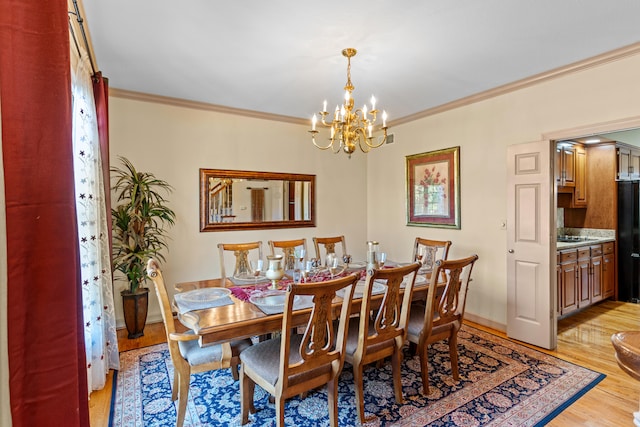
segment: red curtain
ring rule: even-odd
[[[5,184],[8,279],[7,302],[9,380],[11,413],[14,426],[89,426],[86,381],[86,364],[83,339],[81,294],[75,211],[72,149],[69,32],[66,0],[0,0],[0,94],[2,125],[2,147]]]
[[[93,87],[96,110],[96,116],[98,124],[98,129],[103,178],[106,210],[107,214],[107,218],[111,218],[111,202],[110,179],[109,144],[108,96],[108,79],[102,76],[102,72],[97,72],[93,77]],[[112,228],[108,226],[109,240],[108,238],[110,253],[112,246]]]

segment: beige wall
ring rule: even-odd
[[[539,140],[546,134],[640,115],[640,86],[636,77],[640,74],[640,54],[453,110],[394,127],[395,142],[363,155],[357,152],[350,161],[344,156],[321,152],[313,147],[303,126],[111,97],[110,103],[111,153],[113,163],[117,155],[126,155],[139,169],[152,171],[176,187],[170,201],[178,216],[178,223],[171,232],[170,251],[165,267],[168,283],[215,277],[219,274],[216,243],[293,238],[302,236],[346,234],[350,253],[362,259],[366,239],[377,239],[393,260],[408,260],[415,236],[452,240],[451,258],[475,253],[479,256],[467,308],[469,315],[495,327],[504,328],[506,323],[506,231],[499,226],[506,218],[506,149],[508,145]],[[198,171],[200,167],[309,173],[317,175],[317,205],[318,227],[314,229],[204,233],[198,231]],[[405,156],[455,146],[461,146],[461,230],[406,227],[405,188]],[[155,300],[150,311],[150,321],[159,319]],[[116,306],[122,319],[119,296],[116,291]]]
[[[635,56],[461,108],[401,125],[393,129],[396,143],[382,151],[368,154],[368,236],[380,241],[387,249],[393,259],[403,259],[409,256],[411,243],[416,236],[453,241],[450,257],[460,257],[478,253],[479,260],[474,271],[474,280],[470,289],[467,310],[470,315],[487,320],[495,326],[506,325],[506,230],[500,229],[501,222],[506,219],[506,149],[508,145],[541,140],[544,134],[640,115],[640,85],[637,77],[640,73],[640,56]],[[453,230],[429,228],[407,227],[405,217],[405,179],[404,156],[454,146],[461,146],[461,230]],[[376,195],[384,195],[387,199],[384,204],[376,204]]]
[[[266,251],[267,241],[307,237],[310,250],[313,235],[326,236],[345,234],[349,251],[358,259],[364,258],[366,235],[366,157],[360,153],[349,159],[344,154],[336,155],[316,149],[312,144],[305,126],[225,114],[221,113],[111,97],[110,101],[110,142],[111,164],[116,165],[119,154],[129,158],[139,170],[153,172],[156,176],[169,182],[175,189],[169,198],[171,207],[177,212],[177,223],[170,231],[169,252],[163,269],[168,286],[180,282],[220,277],[217,244],[223,242],[246,242],[262,240]],[[199,232],[199,168],[211,168],[316,174],[316,228],[246,231]],[[116,281],[115,294],[118,325],[123,325],[120,292],[125,284]],[[157,302],[154,295],[150,305],[149,321],[161,321]]]

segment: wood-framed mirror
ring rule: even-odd
[[[315,175],[215,169],[204,169],[200,168],[200,231],[218,231],[287,228],[315,227]]]

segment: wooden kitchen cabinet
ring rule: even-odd
[[[602,294],[603,299],[613,297],[615,293],[615,282],[616,278],[615,269],[615,246],[614,242],[603,243],[603,252],[602,275]]]
[[[573,201],[573,207],[587,207],[587,150],[582,146],[578,144],[575,148],[575,185]]]
[[[578,283],[579,291],[578,308],[582,308],[591,304],[591,266],[590,251],[589,246],[585,248],[578,248]]]
[[[613,296],[615,291],[615,242],[608,242],[603,244],[593,245],[561,250],[557,251],[557,267],[558,301],[557,311],[560,316],[564,316],[577,310],[582,309],[602,300]]]
[[[576,156],[576,150],[575,146],[562,143],[558,143],[556,150],[556,162],[555,173],[557,185],[565,187],[575,187]]]
[[[617,169],[616,179],[621,180],[636,180],[640,179],[640,150],[631,147],[618,144],[616,147]]]
[[[560,289],[560,315],[566,315],[578,309],[578,297],[579,293],[578,286],[578,274],[577,249],[571,249],[560,251],[560,279],[558,286]]]
[[[595,245],[591,247],[590,270],[590,282],[591,304],[603,300],[603,287],[602,283],[603,271],[603,262],[602,245]]]

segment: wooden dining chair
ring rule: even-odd
[[[235,262],[232,276],[249,275],[253,272],[250,265],[250,256],[253,258],[263,260],[263,254],[262,241],[255,241],[257,242],[239,243],[219,243],[217,246],[219,251],[220,267],[220,272],[223,283],[229,283],[225,280],[228,278],[225,257],[225,253],[233,252]]]
[[[253,398],[256,383],[275,398],[276,426],[284,426],[284,405],[286,399],[323,385],[327,386],[330,426],[338,427],[338,378],[344,363],[344,347],[346,336],[346,329],[353,293],[358,276],[353,274],[348,276],[324,282],[289,285],[286,295],[281,336],[258,343],[241,353],[240,387],[242,424],[247,424],[249,411],[255,413]],[[294,298],[307,295],[313,298],[313,305],[310,318],[302,334],[294,334],[293,312]],[[345,292],[341,304],[338,326],[334,326],[332,302],[338,290],[345,288]]]
[[[306,238],[301,238],[301,239],[278,241],[269,240],[268,243],[272,255],[276,255],[276,249],[280,249],[284,257],[284,265],[285,270],[290,270],[295,268],[295,253],[301,249],[305,250],[305,258],[307,255],[307,242]]]
[[[360,315],[350,319],[345,350],[345,360],[353,366],[353,371],[357,410],[360,423],[364,423],[364,398],[363,377],[364,367],[373,362],[380,361],[391,355],[394,390],[396,402],[400,404],[404,403],[402,392],[401,371],[401,364],[402,358],[401,349],[405,341],[406,327],[415,279],[420,263],[414,263],[410,265],[392,268],[376,269],[367,277],[363,293]],[[386,288],[383,295],[372,295],[374,285],[382,281],[386,282]],[[375,307],[373,298],[382,298],[380,305]],[[401,299],[400,291],[404,280],[404,295]]]
[[[412,304],[407,325],[407,341],[416,344],[420,360],[421,372],[424,394],[429,395],[428,370],[428,345],[446,339],[448,340],[452,374],[454,380],[459,381],[457,345],[457,335],[463,320],[465,309],[466,297],[473,267],[478,258],[477,254],[466,258],[453,260],[437,260],[432,274],[425,304]],[[444,276],[448,279],[443,283],[438,281],[437,276]]]
[[[413,261],[419,261],[423,267],[430,271],[433,270],[436,260],[447,260],[449,249],[452,243],[451,241],[443,241],[426,239],[417,237],[414,242],[412,258]]]
[[[336,253],[340,258],[341,259],[344,255],[348,254],[347,250],[345,237],[342,234],[341,236],[331,237],[314,237],[312,238],[314,245],[315,250],[316,258],[322,262],[326,259],[326,254],[331,253]],[[340,244],[342,252],[342,255],[336,252],[336,244]],[[324,259],[322,256],[321,245],[324,250]]]
[[[234,379],[238,380],[238,373],[239,355],[242,350],[251,346],[251,341],[247,339],[203,347],[199,345],[199,337],[191,331],[179,332],[176,329],[169,299],[163,277],[157,261],[150,258],[147,263],[147,276],[153,280],[165,328],[171,360],[174,367],[174,377],[172,387],[172,400],[174,401],[179,398],[176,427],[181,427],[184,421],[190,384],[190,374],[218,369],[231,368]]]

